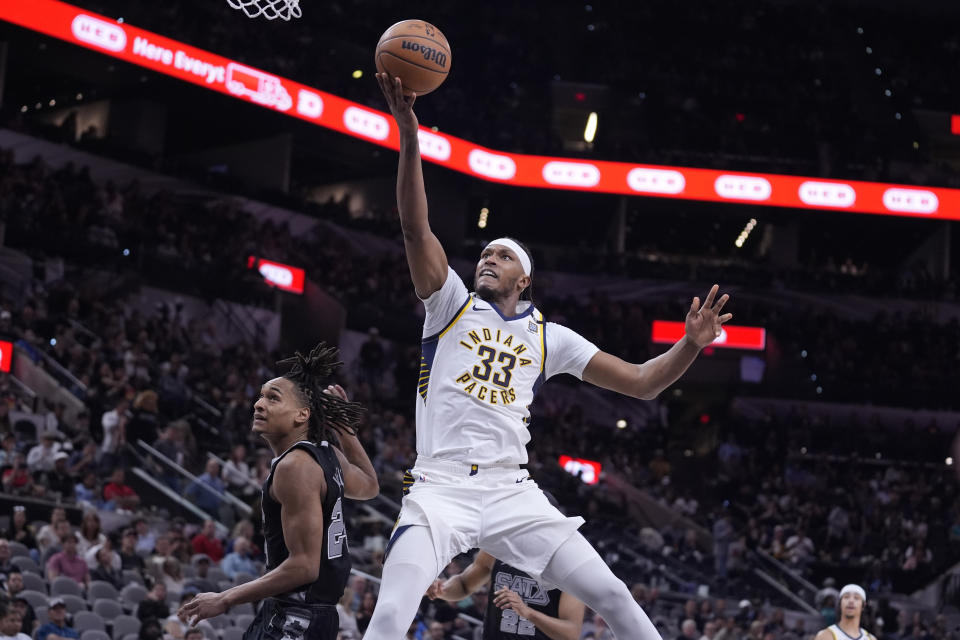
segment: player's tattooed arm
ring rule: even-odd
[[[425,190],[419,147],[417,118],[412,109],[416,96],[404,96],[400,79],[377,73],[377,80],[398,126],[400,137],[400,152],[397,183],[397,201],[410,273],[417,295],[423,300],[441,288],[447,277],[448,267],[447,258],[442,246],[430,228],[428,216],[428,205]]]

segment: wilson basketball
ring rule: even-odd
[[[398,22],[386,30],[380,39],[376,49],[375,60],[377,71],[401,79],[405,93],[415,92],[418,96],[426,94],[437,88],[447,77],[451,63],[451,51],[447,40],[439,29],[427,22],[415,19]]]

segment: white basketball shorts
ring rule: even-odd
[[[420,457],[411,471],[413,482],[402,503],[402,508],[390,542],[402,534],[404,527],[415,525],[427,526],[431,533],[439,568],[443,568],[458,554],[478,548],[538,579],[556,551],[585,521],[580,517],[567,517],[549,503],[542,491],[526,470],[517,465],[485,466]]]

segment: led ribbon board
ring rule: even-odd
[[[249,255],[247,263],[249,269],[256,269],[261,275],[267,284],[282,290],[302,295],[304,291],[305,275],[304,269]]]
[[[561,455],[558,460],[561,467],[569,473],[573,475],[579,475],[582,481],[587,484],[598,484],[602,466],[600,462]]]
[[[766,333],[764,328],[729,325],[723,325],[721,335],[715,339],[711,346],[721,348],[739,349],[761,351],[765,350]],[[681,322],[657,320],[653,322],[651,340],[655,343],[662,344],[674,344],[685,335],[685,324]]]
[[[422,129],[419,133],[421,155],[428,161],[487,181],[520,186],[771,206],[960,220],[960,189],[931,188],[858,181],[838,181],[804,177],[523,155],[491,150],[449,135]],[[399,149],[399,138],[395,124],[388,114],[162,36],[95,14],[56,0],[3,0],[0,4],[0,19],[113,57],[385,147]]]
[[[0,341],[0,372],[10,372],[12,363],[13,353],[13,343],[8,341]]]

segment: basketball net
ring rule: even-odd
[[[242,10],[249,18],[256,18],[262,16],[268,20],[281,19],[286,21],[301,17],[301,10],[299,6],[299,0],[226,0],[232,8]]]

